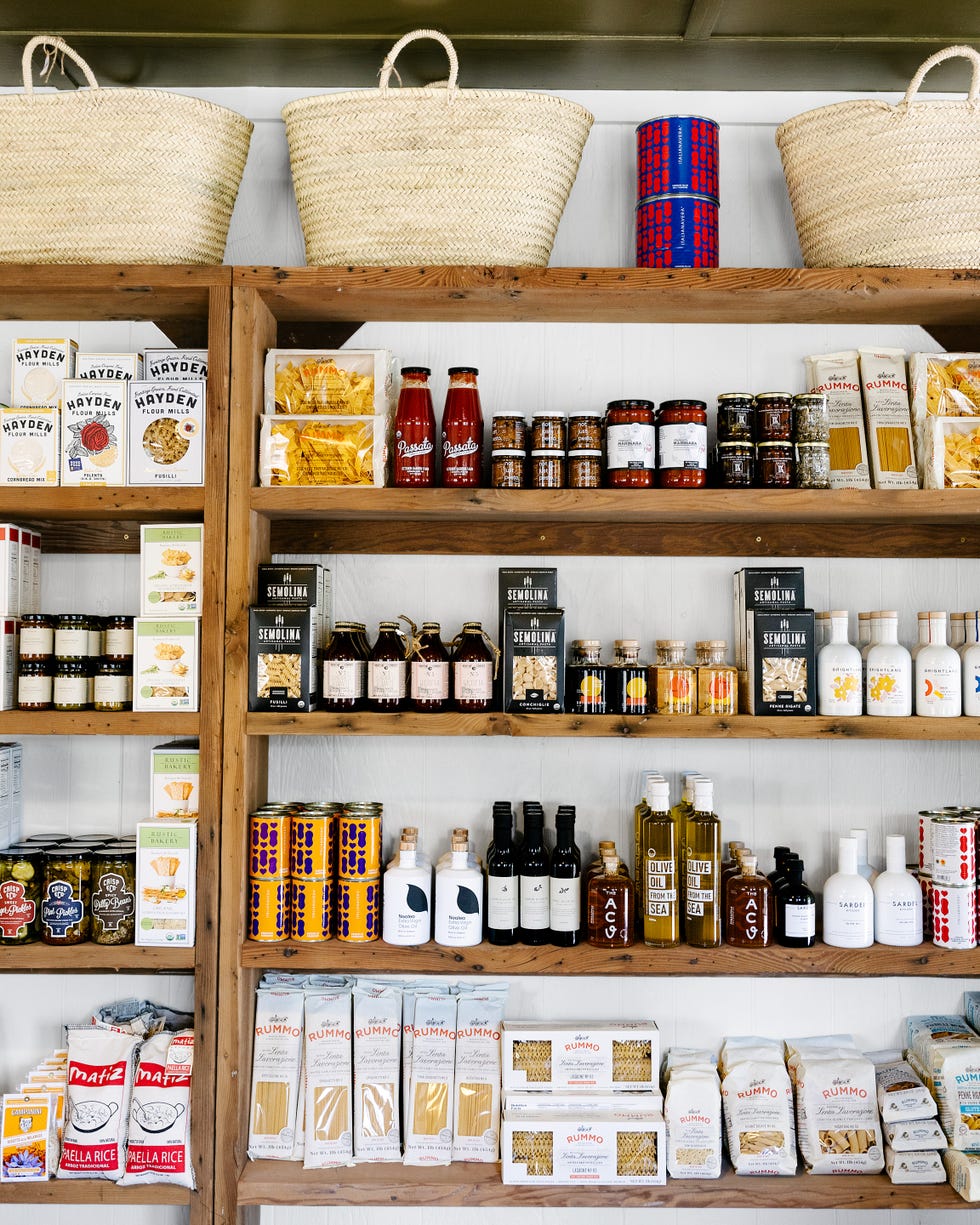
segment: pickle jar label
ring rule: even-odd
[[[65,938],[70,929],[77,926],[81,923],[84,913],[83,903],[74,896],[72,885],[64,880],[53,880],[48,885],[41,905],[41,918],[42,924],[54,938]]]
[[[130,918],[135,914],[135,894],[128,890],[124,878],[116,873],[110,872],[102,875],[99,881],[97,889],[92,893],[91,904],[93,918],[98,920],[106,932],[117,932],[123,920]]]
[[[25,886],[21,881],[9,880],[0,884],[0,937],[12,939],[17,937],[23,928],[33,923],[36,913],[36,905],[34,901],[27,899]]]

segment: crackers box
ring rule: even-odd
[[[133,711],[197,711],[199,707],[199,667],[200,621],[195,618],[178,618],[162,619],[137,617],[134,622],[134,664]]]
[[[136,900],[135,944],[145,946],[191,947],[195,943],[197,823],[192,821],[154,821],[137,823]]]
[[[502,1083],[504,1091],[525,1090],[542,1091],[584,1089],[601,1091],[648,1090],[659,1089],[660,1037],[655,1021],[645,1020],[632,1022],[590,1022],[559,1024],[543,1022],[505,1021],[502,1036]]]
[[[776,612],[756,610],[746,613],[746,652],[748,664],[748,713],[758,715],[814,715],[816,710],[815,622],[813,610],[782,611]]]
[[[13,341],[12,352],[11,403],[14,408],[44,404],[56,404],[61,394],[63,381],[74,376],[77,343],[73,339],[59,338],[18,338]]]
[[[122,380],[129,381],[143,378],[143,359],[139,353],[78,353],[76,356],[74,377],[101,380]]]
[[[145,524],[140,528],[140,609],[143,616],[158,616],[170,613],[182,616],[200,616],[202,608],[203,556],[203,524]]]
[[[206,414],[206,383],[201,380],[165,382],[146,379],[129,382],[129,485],[158,485],[192,486],[204,484],[204,449]]]
[[[66,379],[63,386],[61,432],[61,485],[76,486],[91,484],[118,486],[125,484],[127,382],[120,380]]]
[[[200,787],[200,756],[198,743],[194,741],[174,741],[151,749],[150,779],[151,787],[151,816],[156,819],[176,819],[193,820],[199,817]]]
[[[662,1115],[637,1111],[623,1111],[602,1117],[566,1115],[545,1119],[503,1115],[501,1138],[502,1180],[506,1185],[637,1185],[658,1186],[667,1183],[665,1127]]]
[[[208,349],[173,349],[147,348],[144,352],[144,372],[143,376],[147,380],[159,382],[182,382],[186,380],[206,380],[208,373]]]
[[[56,404],[23,408],[3,407],[0,416],[0,485],[36,485],[57,486],[59,482],[60,458],[60,410]]]
[[[308,711],[316,708],[317,674],[314,641],[314,614],[311,608],[267,608],[251,607],[249,611],[249,711]]]

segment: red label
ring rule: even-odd
[[[34,921],[36,914],[36,903],[25,898],[25,886],[19,881],[9,880],[0,885],[0,936],[7,938],[15,938],[20,934],[20,930]]]
[[[113,1064],[101,1065],[91,1065],[83,1063],[73,1062],[69,1063],[68,1078],[68,1085],[97,1086],[119,1084],[124,1084],[128,1063],[124,1060]]]
[[[59,1169],[82,1172],[113,1171],[119,1169],[119,1153],[116,1144],[86,1145],[66,1140],[59,1163]]]
[[[167,1146],[147,1145],[137,1145],[131,1144],[127,1153],[126,1170],[127,1174],[138,1174],[148,1172],[157,1172],[181,1174],[186,1170],[184,1145]]]
[[[158,1064],[141,1061],[133,1084],[136,1088],[151,1086],[166,1088],[176,1088],[190,1085],[190,1074],[184,1075],[169,1073],[167,1067]]]

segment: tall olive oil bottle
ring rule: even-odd
[[[669,807],[669,784],[664,780],[653,780],[648,784],[647,797],[649,811],[643,822],[643,845],[642,870],[638,880],[638,891],[642,907],[642,926],[644,943],[654,947],[672,947],[680,942],[680,918],[677,882],[678,868],[676,830]]]
[[[694,812],[687,822],[686,845],[686,869],[685,930],[687,943],[693,947],[708,948],[720,946],[721,941],[722,906],[720,894],[721,833],[720,821],[713,811],[713,785],[710,780],[698,777],[694,783]]]

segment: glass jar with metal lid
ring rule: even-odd
[[[788,393],[779,393],[768,392],[758,394],[755,398],[755,433],[756,441],[762,443],[791,443],[793,439],[793,397]]]
[[[801,443],[796,446],[796,487],[808,489],[829,489],[831,485],[831,465],[829,444],[819,443]]]
[[[515,489],[524,488],[525,451],[518,449],[494,450],[491,456],[491,486],[498,489],[505,488]]]
[[[796,395],[793,400],[794,426],[794,438],[797,443],[829,444],[830,438],[829,407],[827,397],[824,393],[810,392]]]
[[[27,845],[20,845],[0,851],[0,945],[16,945],[37,942],[40,937],[40,908],[43,880],[44,853],[40,848]]]
[[[523,413],[516,410],[494,412],[491,424],[491,451],[516,450],[523,451],[526,447],[527,424]]]
[[[559,489],[564,487],[565,479],[565,456],[564,451],[549,450],[532,450],[531,458],[532,487],[536,489]]]
[[[601,451],[603,442],[603,424],[604,410],[597,408],[571,410],[568,415],[567,432],[568,450]]]
[[[566,669],[566,708],[570,713],[589,714],[605,714],[607,710],[607,667],[601,663],[601,642],[597,640],[574,640],[571,644],[571,653]]]
[[[29,613],[20,617],[19,646],[19,658],[23,661],[51,661],[54,655],[54,636],[55,618],[49,614]]]
[[[75,945],[89,940],[91,923],[90,908],[90,851],[69,844],[48,851],[44,858],[43,888],[41,902],[41,939],[46,945]]]
[[[105,658],[112,660],[131,660],[133,656],[134,617],[125,615],[106,617],[104,623],[103,653]]]
[[[721,443],[742,442],[752,442],[754,435],[754,398],[750,393],[723,393],[717,396],[717,441]]]
[[[795,482],[795,463],[793,445],[786,443],[768,442],[757,445],[757,469],[759,485],[764,488],[792,488]]]
[[[672,400],[661,403],[657,416],[658,486],[662,488],[701,488],[707,484],[707,418],[706,403],[694,400]]]
[[[57,617],[54,633],[54,654],[58,660],[82,660],[88,658],[88,617],[82,614],[62,614]]]
[[[531,425],[531,451],[552,451],[565,452],[566,421],[564,413],[553,409],[541,409],[533,411]]]
[[[608,404],[605,419],[607,485],[614,488],[653,488],[654,474],[656,456],[655,406],[650,400],[614,400]]]
[[[91,678],[91,665],[87,659],[58,659],[53,680],[53,705],[55,710],[64,711],[80,711],[90,707],[89,684]]]
[[[102,846],[91,854],[91,938],[93,943],[104,945],[133,944],[135,936],[136,852],[129,844],[114,842]]]
[[[127,661],[103,658],[95,662],[94,679],[93,708],[98,712],[119,712],[132,709],[133,681],[131,659]]]
[[[717,447],[717,477],[719,486],[723,488],[747,488],[752,486],[755,478],[756,456],[756,448],[752,442],[718,442]]]
[[[19,710],[46,710],[52,708],[53,696],[53,669],[51,659],[44,661],[36,661],[20,660],[17,685],[17,706]]]
[[[602,467],[602,450],[590,450],[580,449],[569,451],[567,461],[567,482],[569,488],[580,489],[597,489],[601,487]]]

